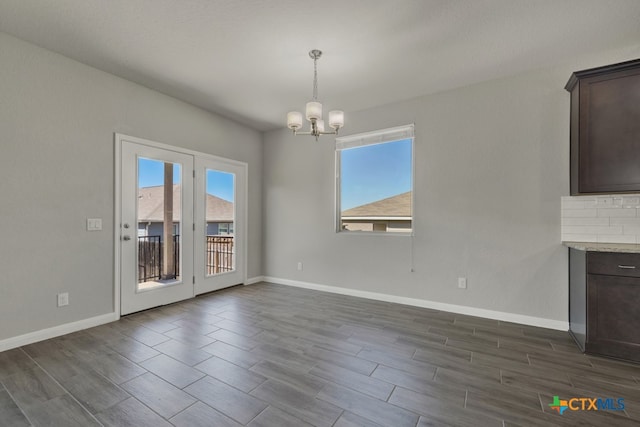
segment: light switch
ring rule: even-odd
[[[88,218],[87,221],[87,230],[90,231],[98,231],[102,230],[102,219],[100,218]]]

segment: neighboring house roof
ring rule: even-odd
[[[411,214],[412,191],[400,194],[363,205],[342,211],[342,219],[350,218],[354,219],[363,218],[371,219],[376,218],[380,219],[385,218],[410,219]]]
[[[138,190],[138,217],[140,222],[163,222],[164,218],[164,186],[155,186],[151,187],[143,187]],[[230,202],[210,194],[206,194],[206,222],[233,222],[234,212],[234,204]],[[173,195],[174,199],[173,208],[173,217],[174,221],[180,221],[181,217],[181,207],[179,202],[181,194],[181,186],[175,184],[173,190]]]

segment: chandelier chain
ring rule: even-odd
[[[312,101],[317,101],[318,86],[317,79],[317,57],[314,57],[314,73],[313,92],[313,96]]]

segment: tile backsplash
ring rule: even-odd
[[[566,196],[561,198],[561,241],[593,242],[600,243],[640,243],[640,194],[628,194],[622,195],[579,196]]]

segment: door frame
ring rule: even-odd
[[[113,225],[114,261],[114,297],[113,301],[114,307],[114,312],[118,319],[121,317],[121,275],[121,252],[120,248],[121,230],[121,196],[121,183],[122,166],[121,162],[122,148],[122,142],[126,141],[161,149],[168,150],[210,160],[229,163],[241,167],[244,176],[242,189],[245,209],[241,217],[236,218],[237,222],[241,221],[244,228],[242,239],[242,254],[244,261],[240,271],[243,285],[247,285],[248,246],[248,163],[214,155],[137,137],[115,132],[114,137],[114,221]],[[195,238],[194,240],[194,251],[195,249]],[[196,296],[194,287],[194,297]]]

